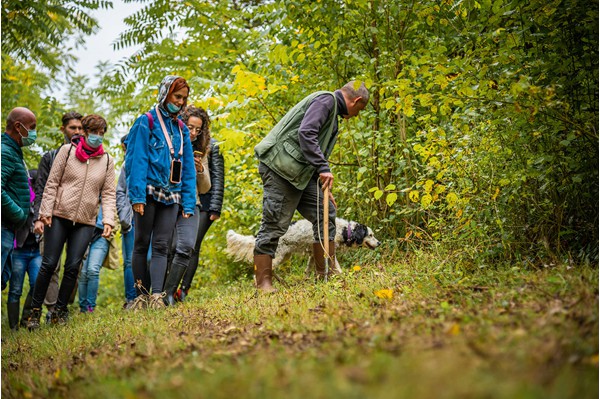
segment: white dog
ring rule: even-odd
[[[280,239],[273,262],[273,270],[295,253],[305,253],[310,256],[306,271],[307,276],[314,268],[314,259],[312,258],[313,226],[308,220],[304,219],[291,224],[288,230]],[[349,221],[336,217],[336,249],[345,246],[351,248],[365,247],[371,249],[377,248],[381,243],[375,237],[371,228],[353,221]],[[255,237],[250,235],[241,235],[230,229],[227,234],[227,246],[226,253],[236,261],[243,261],[252,264],[254,255]],[[336,257],[333,267],[333,273],[341,273],[342,271]]]

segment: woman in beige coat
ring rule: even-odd
[[[39,213],[39,218],[45,224],[44,234],[45,245],[42,265],[33,291],[32,312],[27,324],[30,330],[37,329],[40,325],[41,307],[52,275],[57,265],[65,243],[67,243],[66,258],[56,306],[52,322],[62,324],[68,321],[67,303],[70,295],[74,288],[83,256],[93,234],[100,201],[102,198],[103,226],[103,237],[109,237],[114,226],[115,194],[115,176],[113,160],[104,150],[102,146],[103,137],[107,129],[106,121],[100,115],[87,115],[82,121],[84,133],[81,138],[61,147],[54,162],[45,188]]]

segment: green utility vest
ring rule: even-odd
[[[255,148],[256,158],[300,190],[305,189],[316,170],[305,158],[299,145],[298,131],[307,109],[315,97],[324,94],[328,94],[334,97],[334,108],[318,134],[318,143],[326,159],[330,156],[336,141],[333,137],[333,129],[337,115],[337,100],[333,92],[319,91],[309,95],[293,107]]]

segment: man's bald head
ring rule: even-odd
[[[33,112],[25,107],[18,107],[11,110],[7,118],[6,132],[21,148],[24,144],[22,139],[29,136],[29,130],[36,130],[37,121]]]
[[[23,107],[17,107],[11,110],[7,118],[6,130],[9,134],[15,131],[14,127],[16,122],[19,122],[28,127],[36,124],[36,118],[33,112],[27,108]]]

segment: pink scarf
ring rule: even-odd
[[[101,145],[97,148],[93,148],[88,145],[85,139],[85,137],[81,137],[77,146],[75,155],[81,162],[85,162],[89,160],[89,158],[103,155],[104,153],[103,146]]]

